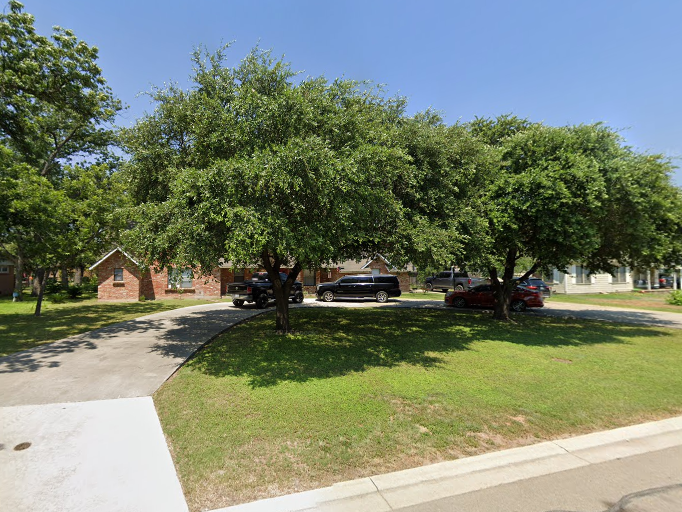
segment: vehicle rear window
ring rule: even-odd
[[[378,283],[389,283],[398,284],[398,280],[397,277],[393,276],[374,276],[374,281]]]

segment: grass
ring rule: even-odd
[[[180,299],[138,302],[99,302],[91,296],[58,304],[51,303],[48,298],[43,303],[41,317],[33,316],[36,299],[26,295],[23,302],[13,302],[9,299],[0,299],[0,356],[4,356],[40,345],[115,323],[163,311],[211,302],[206,300]]]
[[[587,294],[571,295],[561,294],[553,295],[550,300],[553,302],[558,302],[597,305],[667,312],[682,313],[682,306],[668,304],[666,300],[670,292],[652,292],[646,293],[638,291],[628,292],[604,294]]]
[[[420,290],[417,290],[413,292],[407,292],[402,293],[398,300],[436,300],[443,301],[445,296],[445,292],[424,292]]]
[[[560,437],[621,426],[682,414],[682,331],[554,318],[518,316],[515,324],[494,323],[486,313],[473,312],[458,314],[450,310],[360,309],[308,308],[290,312],[298,334],[279,337],[272,332],[272,312],[238,326],[208,345],[155,394],[154,400],[192,512],[330,485],[337,482]]]

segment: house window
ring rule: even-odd
[[[315,286],[316,284],[316,272],[313,270],[304,270],[302,271],[303,277],[303,285],[306,286]]]
[[[114,282],[122,282],[124,281],[123,274],[123,268],[114,268]]]
[[[193,280],[192,282],[193,275],[191,269],[186,269],[182,270],[178,269],[170,269],[168,273],[168,288],[172,288],[189,289],[193,287]]]
[[[591,284],[591,282],[589,270],[581,266],[575,266],[576,284]]]
[[[618,267],[615,272],[613,278],[612,282],[615,283],[626,283],[627,281],[628,268],[626,267]]]
[[[379,268],[372,268],[371,271],[372,275],[380,275],[381,271]]]
[[[9,274],[9,266],[0,266],[0,274]]]
[[[235,283],[241,282],[245,281],[245,269],[243,268],[241,269],[233,269],[233,278]]]

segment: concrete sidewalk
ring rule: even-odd
[[[0,507],[2,511],[29,512],[157,511],[162,512],[187,512],[187,505],[151,397],[59,404],[21,406],[0,408]]]
[[[14,512],[135,511],[184,512],[187,507],[151,396],[184,361],[202,345],[231,326],[263,312],[254,308],[238,309],[226,303],[215,303],[164,312],[113,325],[12,355],[0,359],[0,509]]]
[[[626,459],[635,470],[629,470],[631,476],[638,481],[647,468],[641,463],[644,455],[654,453],[668,464],[666,471],[636,485],[650,485],[654,487],[673,486],[660,492],[655,500],[649,492],[650,505],[635,509],[639,512],[668,512],[660,507],[661,501],[673,500],[677,507],[670,512],[682,511],[682,447],[682,416],[676,418],[486,454],[337,484],[330,487],[216,510],[215,512],[291,512],[317,511],[322,512],[379,512],[408,509],[412,511],[514,511],[548,510],[557,500],[540,499],[539,479],[548,475],[560,478],[570,471],[592,473],[602,465]],[[514,494],[508,487],[494,499],[486,501],[475,493],[489,489],[514,485],[522,482],[526,488],[537,489],[513,505],[503,496]],[[581,485],[575,486],[574,478],[574,488],[559,503],[582,506],[587,502]],[[627,483],[622,486],[626,494],[643,490],[637,488],[628,490]],[[661,465],[657,460],[652,464]]]

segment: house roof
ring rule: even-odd
[[[112,255],[117,252],[121,252],[122,254],[136,265],[140,265],[137,261],[124,251],[118,247],[117,247],[110,252],[89,268],[89,270],[93,270]]]

